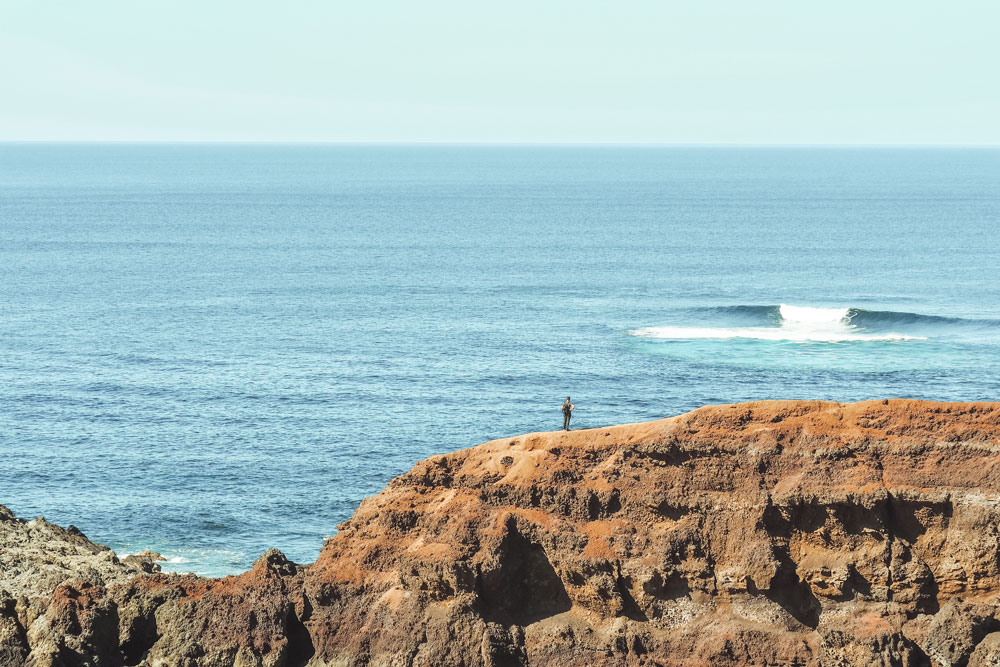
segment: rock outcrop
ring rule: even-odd
[[[708,407],[669,420],[580,431],[539,433],[504,439],[423,461],[360,506],[310,566],[299,566],[270,550],[244,575],[215,579],[147,572],[152,562],[125,563],[76,532],[0,514],[0,664],[177,667],[223,666],[288,667],[348,665],[1000,665],[1000,403],[944,403],[892,400],[849,404],[779,401]]]

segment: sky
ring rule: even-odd
[[[1000,144],[1000,4],[994,0],[822,2],[771,0],[438,1],[186,0],[0,0],[0,140],[91,141],[334,141],[800,144]]]

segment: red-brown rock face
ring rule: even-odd
[[[423,461],[361,506],[309,567],[296,566],[270,551],[247,574],[218,580],[129,572],[94,583],[64,583],[44,599],[0,594],[0,659],[50,664],[181,666],[222,665],[739,665],[1000,665],[1000,537],[1000,403],[954,404],[894,400],[844,404],[788,401],[715,406],[656,422],[571,432],[538,433],[501,440]]]

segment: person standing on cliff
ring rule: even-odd
[[[570,430],[569,426],[570,424],[571,414],[575,407],[575,405],[571,403],[569,395],[566,400],[562,405],[562,411],[564,418],[563,430]]]

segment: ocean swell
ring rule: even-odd
[[[894,342],[918,340],[925,340],[926,336],[888,331],[873,331],[858,324],[869,314],[868,321],[877,320],[883,323],[893,324],[892,313],[867,311],[848,307],[826,308],[782,304],[778,306],[743,306],[725,307],[719,311],[760,318],[761,324],[754,326],[658,326],[637,328],[628,332],[632,336],[647,338],[680,340],[691,339],[747,339],[802,342],[826,342],[879,341]],[[907,313],[898,313],[905,322],[907,316],[922,317]],[[931,317],[935,320],[947,320]]]

